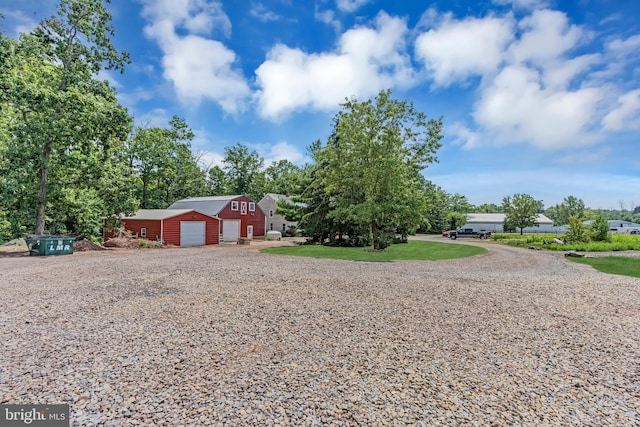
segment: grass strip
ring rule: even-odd
[[[615,274],[633,277],[640,278],[640,258],[635,258],[611,256],[596,258],[590,258],[586,257],[582,258],[576,258],[568,257],[570,260],[578,263],[590,265],[599,271],[610,274]]]
[[[368,261],[426,260],[438,260],[460,258],[486,253],[487,249],[479,247],[466,245],[411,240],[407,243],[390,245],[385,252],[372,252],[370,247],[365,248],[343,247],[336,247],[317,245],[305,245],[268,248],[263,249],[259,252],[279,255],[300,256],[349,260]]]

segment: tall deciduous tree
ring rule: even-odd
[[[250,151],[248,147],[240,143],[230,147],[225,147],[225,157],[223,161],[223,168],[225,172],[228,184],[228,190],[234,194],[246,194],[257,201],[264,195],[264,172],[262,171],[264,164],[264,159],[254,150]]]
[[[555,207],[555,214],[554,223],[557,225],[568,225],[569,217],[573,216],[584,217],[585,207],[583,200],[571,195],[563,199],[562,203],[556,206]]]
[[[94,77],[102,68],[122,70],[129,57],[126,53],[117,51],[110,39],[113,35],[111,16],[101,0],[60,0],[57,15],[43,21],[28,35],[21,35],[20,40],[11,42],[3,41],[3,60],[0,69],[0,101],[7,106],[7,113],[17,119],[12,132],[28,154],[34,158],[38,185],[35,233],[42,233],[45,228],[46,213],[49,193],[49,180],[53,156],[62,155],[77,148],[89,150],[89,145],[99,143],[104,144],[114,135],[124,137],[129,129],[129,119],[124,110],[116,102],[114,92],[106,82],[97,81]]]
[[[522,236],[524,228],[539,225],[537,220],[538,212],[542,210],[543,206],[542,201],[536,200],[532,196],[525,194],[516,194],[512,197],[508,196],[503,198],[502,208],[506,216],[506,222],[520,229],[520,233]]]
[[[288,194],[286,193],[295,194],[300,193],[301,187],[303,170],[288,160],[284,159],[272,163],[265,171],[265,193]]]
[[[440,146],[442,120],[428,120],[425,114],[415,110],[413,103],[391,99],[391,91],[381,91],[374,100],[360,101],[353,99],[347,100],[334,120],[334,133],[318,156],[325,166],[316,173],[326,194],[330,196],[333,209],[329,215],[336,221],[348,221],[367,229],[369,240],[375,249],[379,249],[387,234],[401,230],[403,234],[418,227],[424,220],[426,200],[417,177],[420,171],[436,159],[434,154]]]
[[[169,121],[169,128],[137,128],[131,138],[129,149],[131,166],[139,178],[140,182],[139,191],[140,204],[142,208],[164,208],[179,199],[206,195],[208,191],[205,172],[198,167],[197,160],[191,150],[190,142],[194,135],[183,119],[175,116]]]

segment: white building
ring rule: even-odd
[[[640,224],[622,220],[608,220],[609,228],[611,234],[636,234],[640,233]],[[583,222],[584,225],[592,225],[594,221],[592,220],[588,220]]]
[[[265,214],[267,219],[266,224],[266,231],[280,231],[284,234],[287,229],[291,227],[297,227],[297,222],[293,221],[288,221],[281,215],[276,214],[278,207],[278,201],[283,200],[292,205],[296,205],[288,195],[277,194],[271,193],[267,193],[258,203],[258,204]]]
[[[470,228],[476,231],[480,231],[503,232],[503,227],[506,214],[500,213],[472,213],[467,215],[467,223],[461,228]],[[560,227],[554,227],[552,220],[542,214],[538,214],[537,218],[538,226],[532,227],[526,227],[523,231],[527,233],[554,233],[561,232]]]

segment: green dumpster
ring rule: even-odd
[[[30,255],[35,256],[63,255],[68,254],[73,254],[74,244],[75,238],[63,237],[47,235],[37,235],[26,238],[25,240],[29,249]]]

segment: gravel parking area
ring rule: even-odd
[[[490,253],[470,258],[431,262],[360,262],[277,256],[257,253],[258,245],[156,250],[86,252],[56,257],[0,257],[0,326],[4,336],[0,352],[0,403],[70,404],[72,426],[282,425],[362,425],[627,426],[640,425],[640,279],[605,274],[545,252],[474,242],[488,246]]]

